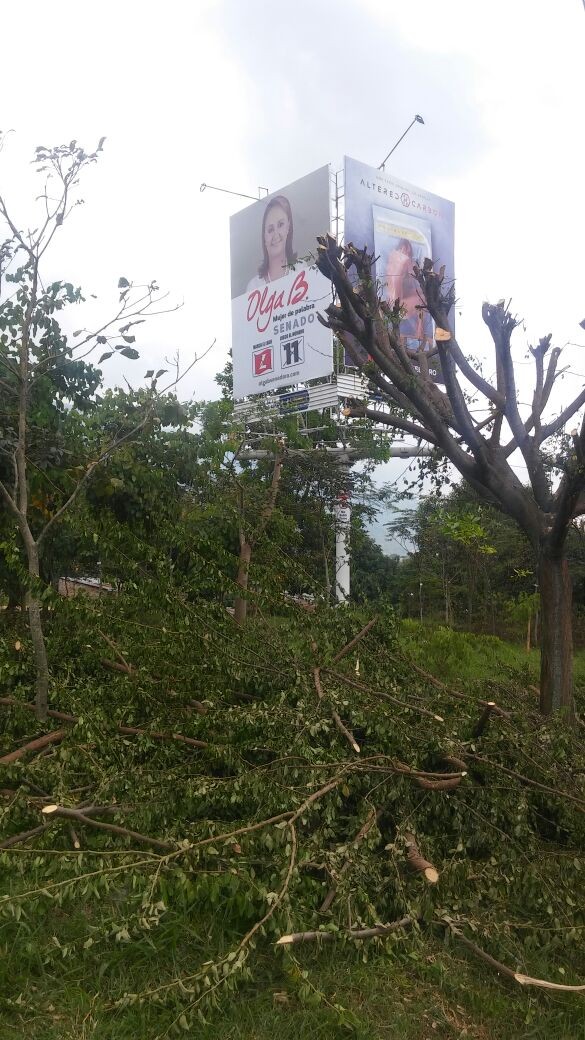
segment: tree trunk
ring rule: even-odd
[[[236,581],[238,586],[245,592],[248,586],[249,570],[252,551],[252,544],[248,541],[242,538],[240,548],[239,563]],[[247,616],[247,599],[241,595],[235,598],[234,611],[234,618],[237,624],[243,627],[245,625]]]
[[[574,712],[572,662],[572,585],[566,558],[561,555],[549,555],[544,551],[539,560],[539,579],[541,594],[541,654],[540,709],[544,715],[561,710],[572,717]]]

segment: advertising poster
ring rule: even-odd
[[[386,171],[375,169],[346,156],[344,180],[345,208],[344,240],[360,249],[364,247],[376,258],[375,273],[385,299],[392,305],[399,298],[406,314],[399,329],[405,344],[412,349],[433,349],[433,324],[427,311],[420,308],[419,288],[413,274],[413,266],[428,258],[445,267],[445,280],[454,279],[454,203],[398,179]],[[438,381],[442,379],[439,365],[430,363],[429,368],[431,376]]]
[[[249,206],[230,219],[233,384],[235,400],[253,394],[264,393],[311,379],[330,375],[333,370],[332,334],[317,320],[317,314],[325,310],[331,298],[331,287],[328,280],[312,267],[307,257],[316,253],[316,237],[330,230],[330,200],[329,167],[325,166]]]

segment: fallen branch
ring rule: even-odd
[[[22,758],[29,753],[38,751],[52,744],[59,743],[67,735],[67,730],[63,729],[61,730],[55,730],[25,744],[0,758],[0,765],[7,765]]]
[[[510,769],[498,763],[475,754],[463,752],[468,758],[499,770],[530,786],[556,796],[573,802],[583,811],[585,811],[585,800],[573,795],[566,791],[543,784]]]
[[[128,665],[106,658],[100,658],[100,664],[107,669],[129,675],[135,674],[135,669]]]
[[[521,973],[516,973],[516,981],[522,986],[533,986],[549,990],[575,992],[585,992],[585,985],[578,985],[560,984],[527,976]]]
[[[378,813],[376,809],[372,809],[365,822],[358,832],[352,843],[352,848],[356,848],[360,841],[367,836],[378,817]],[[329,908],[335,899],[337,892],[337,886],[332,886],[329,890],[319,910],[320,913],[325,913]],[[338,877],[340,880],[349,869],[352,862],[348,856],[338,873]]]
[[[468,701],[473,698],[473,695],[469,695],[452,688],[426,671],[409,659],[403,658],[399,658],[392,654],[388,654],[388,658],[399,664],[403,663],[436,687],[445,691],[457,699]],[[489,702],[481,699],[477,699],[477,703],[482,706],[492,705],[491,710],[493,714],[506,718],[512,717],[512,713],[500,707],[493,702]]]
[[[99,634],[115,653],[119,661],[125,668],[128,673],[130,673],[135,670],[126,660],[117,646],[114,641],[99,629],[98,630]]]
[[[223,965],[233,963],[249,944],[256,932],[260,930],[273,915],[287,893],[296,863],[297,851],[297,838],[292,819],[289,823],[290,833],[290,856],[287,871],[281,888],[274,896],[265,914],[247,932],[236,947],[223,957],[217,964],[218,968]],[[200,971],[191,975],[176,979],[152,989],[142,992],[141,997],[154,996],[179,986],[184,987],[185,983],[204,975],[207,967],[205,964]],[[213,988],[216,988],[224,983],[229,972],[223,972]],[[121,1001],[117,1001],[115,1006],[119,1006]],[[194,1006],[195,1002],[189,1006]]]
[[[298,809],[293,812],[290,818],[290,822],[293,823],[316,801],[337,787],[345,777],[345,769],[341,775],[319,789],[307,798]]]
[[[6,849],[24,842],[43,833],[47,830],[47,824],[43,824],[36,827],[16,834],[0,842],[0,849]]]
[[[237,828],[231,831],[217,834],[211,836],[189,844],[187,850],[198,849],[211,844],[224,843],[232,839],[255,831],[271,825],[286,822],[294,823],[313,803],[338,786],[345,777],[346,769],[342,774],[326,785],[320,788],[306,799],[297,810],[290,810],[251,824]]]
[[[408,832],[404,834],[407,862],[409,867],[413,872],[420,873],[425,877],[429,884],[436,884],[439,878],[439,872],[434,866],[421,855],[415,836],[412,833]]]
[[[467,764],[461,759],[451,755],[442,755],[441,761],[455,770],[461,772],[466,776],[467,770]]]
[[[198,700],[190,700],[185,707],[194,709],[197,713],[202,715],[206,714],[208,710],[205,704]]]
[[[412,924],[412,918],[406,917],[388,924],[381,924],[368,928],[352,928],[342,932],[310,931],[293,933],[281,936],[274,945],[289,945],[313,941],[332,942],[340,937],[344,936],[354,940],[363,940],[379,936],[383,936],[407,927]]]
[[[51,820],[45,818],[45,822],[41,825],[11,836],[0,843],[0,849],[5,849],[24,842],[45,832],[50,825]],[[95,815],[101,815],[118,812],[123,807],[119,806],[109,806],[89,805],[85,807],[78,807],[77,811],[82,812],[84,816]],[[77,835],[71,825],[70,832],[74,848],[78,849],[81,847]],[[45,809],[40,809],[43,813]]]
[[[495,706],[495,702],[488,702],[484,708],[482,713],[478,721],[472,731],[472,736],[475,738],[482,736],[487,731],[489,724],[492,711]]]
[[[499,973],[509,978],[522,986],[533,986],[544,989],[568,992],[585,992],[585,985],[577,985],[561,984],[535,978],[514,971],[493,957],[470,940],[455,926],[450,922],[441,921],[440,923],[447,926],[455,938],[478,957],[493,968]]]
[[[313,674],[314,682],[319,701],[320,700],[323,700],[325,695],[321,682],[320,677],[320,668],[316,666],[313,670]]]
[[[85,816],[97,816],[102,815],[115,814],[123,811],[127,811],[132,808],[131,806],[115,805],[106,805],[102,806],[89,804],[90,805],[78,805],[73,807],[74,811],[80,812]]]
[[[84,811],[62,807],[55,804],[43,807],[42,814],[48,817],[59,817],[74,821],[126,837],[143,844],[158,848],[164,851],[175,851],[176,846],[168,842],[162,841],[118,825],[105,823],[91,818]]]
[[[352,733],[344,724],[336,710],[332,708],[331,713],[333,721],[338,729],[351,746],[356,753],[360,753],[360,747]],[[313,669],[313,677],[316,691],[320,702],[325,699],[325,693],[321,682],[320,675],[321,670],[318,666]]]
[[[460,784],[463,776],[441,779],[429,779],[425,777],[415,776],[414,779],[418,786],[426,790],[433,791],[446,791],[456,789]]]
[[[391,695],[381,691],[374,690],[365,684],[350,678],[344,674],[327,668],[326,671],[339,681],[368,693],[373,696],[387,700],[397,706],[401,707],[430,718],[436,721],[443,723],[444,719],[435,713],[427,709],[403,701]]]
[[[348,742],[356,753],[360,753],[360,747],[352,733],[345,725],[342,721],[337,711],[332,710],[331,715],[335,724],[338,729]]]
[[[130,735],[142,735],[154,740],[174,740],[198,748],[204,748],[208,747],[208,743],[204,741],[177,733],[168,733],[156,731],[150,731],[144,728],[119,725],[118,730],[121,734]]]
[[[435,781],[452,780],[460,780],[467,775],[467,769],[466,764],[456,759],[444,758],[443,761],[447,764],[454,764],[455,772],[433,772],[414,769],[397,760],[392,760],[392,767],[395,772],[409,776],[415,779],[422,778]],[[366,759],[366,763],[370,760]]]
[[[340,650],[335,655],[332,660],[332,663],[336,663],[352,651],[355,646],[366,636],[376,623],[378,619],[374,616],[362,629],[355,637]]]
[[[21,701],[11,697],[0,697],[0,705],[12,707],[20,707],[30,712],[35,713],[37,709],[35,705],[27,702]],[[49,717],[68,722],[75,723],[78,721],[76,716],[56,710],[48,709],[47,714]]]
[[[209,743],[177,733],[167,733],[159,731],[150,731],[141,727],[135,727],[125,726],[120,724],[117,729],[122,735],[144,735],[156,740],[174,740],[194,747],[203,748],[207,747]],[[12,698],[0,698],[1,705],[21,707],[32,712],[36,711],[35,705]],[[78,721],[78,717],[64,712],[49,710],[47,715],[75,725]],[[0,761],[0,763],[7,762],[7,756]],[[54,733],[61,732],[65,735],[65,731],[54,731]],[[52,740],[46,742],[52,744]]]

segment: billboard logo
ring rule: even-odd
[[[274,368],[273,359],[273,349],[270,347],[253,352],[253,370],[254,376],[260,376],[266,373],[272,372]]]
[[[411,202],[409,194],[407,192],[403,192],[401,195],[401,201],[403,206],[407,208],[410,206],[410,202]]]
[[[281,342],[281,365],[283,369],[303,363],[304,359],[304,336],[301,335],[295,338]]]

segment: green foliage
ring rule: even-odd
[[[486,555],[496,554],[497,550],[487,542],[487,534],[478,514],[470,512],[464,512],[458,515],[450,514],[440,510],[434,520],[438,530],[448,539],[475,550],[479,553]]]
[[[1,850],[0,944],[20,951],[4,987],[4,1014],[8,1022],[45,1021],[49,1002],[66,1023],[89,1016],[100,1036],[154,1036],[193,1031],[214,1037],[214,1020],[230,1022],[230,995],[269,974],[271,988],[286,992],[296,1022],[312,1023],[325,1036],[352,1028],[359,1037],[376,1016],[333,980],[350,971],[357,987],[362,957],[402,989],[414,968],[422,986],[438,985],[460,950],[441,951],[442,920],[452,919],[492,954],[528,973],[575,983],[583,975],[584,817],[578,806],[470,759],[469,774],[455,791],[426,791],[392,767],[397,760],[415,769],[440,770],[441,754],[476,753],[561,791],[580,792],[573,778],[584,765],[582,747],[569,731],[532,721],[529,695],[511,682],[504,688],[493,679],[461,701],[427,683],[409,667],[395,616],[388,610],[348,657],[333,659],[369,619],[365,611],[319,609],[311,615],[279,603],[277,615],[257,614],[241,632],[218,602],[185,596],[185,576],[159,567],[156,555],[132,588],[100,600],[54,601],[47,632],[58,708],[78,716],[65,740],[46,754],[5,767],[4,786],[14,791],[3,803],[0,841],[39,824],[40,788],[62,806],[84,803],[119,806],[111,821],[171,844],[168,854],[116,834],[79,825],[80,852],[73,850],[67,821],[57,819],[28,844]],[[496,643],[445,630],[419,647],[424,666],[444,676],[456,656],[496,658]],[[23,700],[30,700],[30,644],[17,616],[6,629],[0,669],[3,688]],[[408,914],[419,922],[414,931],[356,947],[343,937],[349,923],[366,926]],[[268,948],[282,933],[310,928],[336,933],[336,954],[311,948],[269,953]],[[402,834],[414,828],[425,855],[442,873],[435,890],[405,869]],[[480,711],[474,697],[495,691],[498,701],[518,713],[513,720],[496,719],[481,741],[470,736]],[[27,711],[3,708],[1,717],[6,750],[35,734],[35,723]],[[296,809],[334,778],[338,785],[302,811],[293,831],[287,821],[250,830],[250,825]],[[542,1014],[556,1005],[544,995],[518,998],[514,1021],[523,1021],[535,1000]],[[137,667],[131,676],[104,670],[102,657],[122,658]],[[361,746],[357,757],[333,722],[335,708]],[[177,733],[208,743],[201,749],[147,735]],[[261,1021],[273,1023],[280,1010],[252,997]],[[373,808],[379,811],[378,821],[361,843],[352,842]],[[327,914],[318,910],[334,878],[338,894]],[[319,701],[312,672],[318,662],[326,700]],[[570,1017],[577,999],[567,995],[557,1013]],[[118,734],[118,725],[143,728],[146,735]],[[374,691],[388,693],[404,706],[381,699]],[[265,917],[263,926],[248,940],[244,937]]]
[[[412,550],[402,563],[398,573],[403,614],[414,614],[422,598],[424,618],[444,619],[447,625],[479,626],[495,635],[510,632],[509,623],[514,613],[513,606],[518,599],[534,596],[536,563],[528,542],[511,520],[478,500],[474,493],[464,486],[458,486],[445,496],[423,498],[415,509],[403,509],[388,525],[389,532]],[[501,622],[507,617],[507,629]]]

